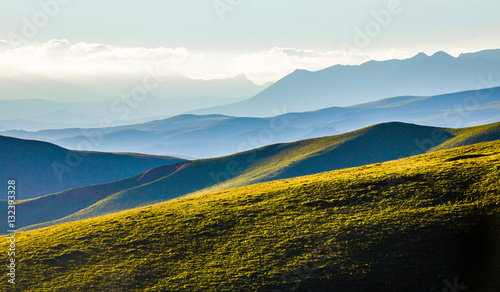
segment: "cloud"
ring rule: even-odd
[[[72,74],[77,76],[88,75],[119,76],[125,74],[142,72],[147,69],[161,66],[164,71],[179,73],[193,79],[221,79],[243,74],[256,83],[261,84],[271,81],[276,81],[297,69],[304,69],[314,71],[338,64],[351,65],[361,64],[372,59],[383,60],[395,58],[407,58],[415,53],[392,50],[374,53],[365,53],[341,51],[322,52],[286,47],[275,47],[269,50],[241,55],[236,55],[222,59],[208,58],[205,54],[199,53],[194,54],[184,47],[169,48],[165,47],[150,48],[138,47],[118,47],[100,43],[88,43],[84,42],[72,43],[65,39],[53,39],[45,43],[37,46],[33,45],[22,46],[17,48],[8,48],[0,50],[0,75],[12,75],[25,73],[47,75],[51,77]],[[9,47],[7,42],[0,40],[0,46]]]
[[[99,74],[108,72],[123,73],[132,73],[140,71],[157,64],[172,67],[173,71],[177,67],[190,62],[190,57],[197,58],[189,53],[187,49],[182,47],[176,48],[166,48],[162,47],[154,48],[130,47],[131,48],[117,47],[104,44],[83,42],[72,44],[67,40],[53,39],[46,43],[39,46],[23,46],[13,49],[8,49],[0,54],[0,63],[3,73],[9,70],[43,74],[56,74],[72,72],[78,74]]]

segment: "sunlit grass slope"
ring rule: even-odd
[[[100,217],[17,234],[18,250],[17,288],[21,291],[440,291],[456,283],[470,291],[499,291],[500,253],[500,169],[500,142],[494,141],[377,164],[258,184],[212,193],[198,195]],[[0,240],[0,249],[7,250],[8,240],[4,235]],[[0,282],[0,289],[5,290],[8,284],[6,280]],[[8,262],[4,252],[2,262]]]
[[[492,124],[484,125],[480,126],[457,129],[446,129],[446,131],[453,135],[453,138],[446,141],[436,146],[431,150],[436,150],[449,149],[455,147],[464,146],[487,141],[492,141],[500,139],[500,123],[494,123]]]

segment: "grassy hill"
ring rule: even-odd
[[[100,217],[17,234],[17,290],[22,291],[320,291],[449,291],[449,285],[460,291],[500,291],[500,249],[500,141],[495,141],[421,155],[394,161],[257,184],[218,192],[198,195]],[[9,240],[4,235],[0,240],[0,249],[8,250]],[[6,280],[0,282],[1,289],[6,291],[8,284]],[[193,166],[194,161],[173,175]],[[7,254],[3,253],[3,262],[7,262]]]
[[[130,154],[120,154],[74,151],[69,150],[44,142],[25,140],[0,136],[0,170],[0,181],[6,181],[13,178],[17,179],[20,190],[17,199],[29,199],[74,188],[115,181],[136,175],[155,167],[181,162],[184,160],[172,157]]]
[[[448,129],[447,131],[454,137],[434,147],[433,150],[438,150],[447,149],[455,147],[464,146],[482,142],[487,141],[492,141],[500,139],[500,123],[491,124],[480,126],[461,129]]]
[[[130,186],[126,180],[120,188],[120,183],[114,183],[110,186],[98,186],[99,194],[97,198],[92,191],[87,194],[84,189],[54,195],[50,197],[21,203],[19,207],[21,214],[32,212],[23,227],[33,224],[29,228],[37,228],[65,222],[80,220],[129,209],[161,202],[188,194],[214,192],[262,182],[305,175],[387,161],[427,152],[445,144],[442,148],[450,148],[485,141],[500,139],[500,123],[473,128],[457,129],[444,129],[400,123],[388,123],[373,126],[357,131],[341,135],[307,140],[264,147],[256,150],[220,158],[194,161],[174,172],[167,172],[153,180],[139,184],[135,182]],[[78,207],[57,211],[60,205],[68,206],[75,203],[74,196],[86,196],[94,199],[76,199]]]

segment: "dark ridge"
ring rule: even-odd
[[[138,184],[143,184],[151,182],[163,177],[170,175],[178,171],[186,166],[192,162],[190,161],[184,161],[186,162],[182,162],[172,165],[161,166],[150,170],[141,175],[141,176],[138,180]]]

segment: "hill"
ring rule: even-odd
[[[274,291],[447,291],[451,288],[460,291],[499,291],[498,271],[500,267],[500,209],[499,182],[500,142],[494,141],[377,164],[270,182],[194,196],[87,220],[63,224],[48,228],[18,233],[16,288],[25,291]],[[3,235],[0,239],[0,247],[7,251],[10,240]],[[8,281],[1,281],[0,288],[7,289]],[[7,253],[3,253],[3,261],[7,262]]]
[[[219,191],[257,183],[312,174],[339,169],[393,160],[432,151],[439,148],[446,149],[480,142],[500,139],[500,123],[472,128],[458,129],[443,129],[399,123],[388,123],[373,126],[346,134],[275,145],[220,158],[193,161],[174,172],[167,172],[145,183],[137,184],[137,179],[132,178],[133,185],[129,186],[130,180],[101,186],[95,186],[95,190],[87,194],[85,190],[72,190],[42,198],[20,203],[17,207],[21,214],[33,213],[26,219],[24,227],[28,224],[40,223],[28,227],[35,228],[84,219],[160,202],[195,193]],[[67,210],[60,212],[51,204],[64,205],[73,205],[76,199],[78,208],[71,209],[72,213],[68,215]],[[96,198],[94,200],[78,199],[79,196]],[[99,198],[95,197],[94,193],[100,193]],[[48,217],[54,220],[47,222]]]
[[[339,107],[328,108],[312,112],[292,113],[276,112],[277,116],[270,118],[253,118],[218,115],[206,115],[202,116],[186,114],[152,122],[107,128],[85,129],[46,130],[37,132],[11,131],[4,133],[4,135],[50,142],[68,149],[78,149],[79,143],[85,143],[99,132],[103,138],[95,150],[107,152],[132,152],[183,157],[208,158],[230,155],[245,150],[274,144],[327,136],[353,131],[375,124],[396,121],[437,127],[458,128],[487,124],[500,121],[500,87],[478,90],[459,92],[435,96],[404,96],[386,99],[345,108]]]
[[[0,136],[0,147],[1,151],[0,162],[0,181],[6,181],[13,178],[17,180],[20,189],[18,199],[28,199],[79,187],[115,181],[136,175],[155,167],[182,162],[182,159],[170,157],[133,154],[120,154],[74,151],[68,150],[45,142],[26,140]]]
[[[135,176],[121,180],[102,184],[82,187],[65,191],[52,195],[43,196],[38,198],[27,200],[17,202],[16,208],[22,216],[18,216],[16,224],[20,227],[56,220],[70,215],[88,207],[107,197],[124,189],[130,189],[145,184],[149,183],[162,177],[167,176],[183,168],[191,162],[187,161],[171,165],[161,166]]]
[[[490,78],[500,65],[500,50],[492,50],[462,55],[455,58],[443,52],[438,52],[431,56],[421,53],[409,59],[402,60],[372,61],[356,66],[337,65],[315,72],[303,70],[297,70],[281,79],[268,88],[251,98],[243,101],[223,106],[193,111],[196,114],[221,114],[237,116],[269,117],[274,115],[273,109],[281,110],[285,108],[290,112],[298,112],[311,111],[336,106],[349,106],[373,101],[388,97],[405,96],[411,95],[424,96],[437,95],[479,88],[499,86],[499,83],[491,82]]]

